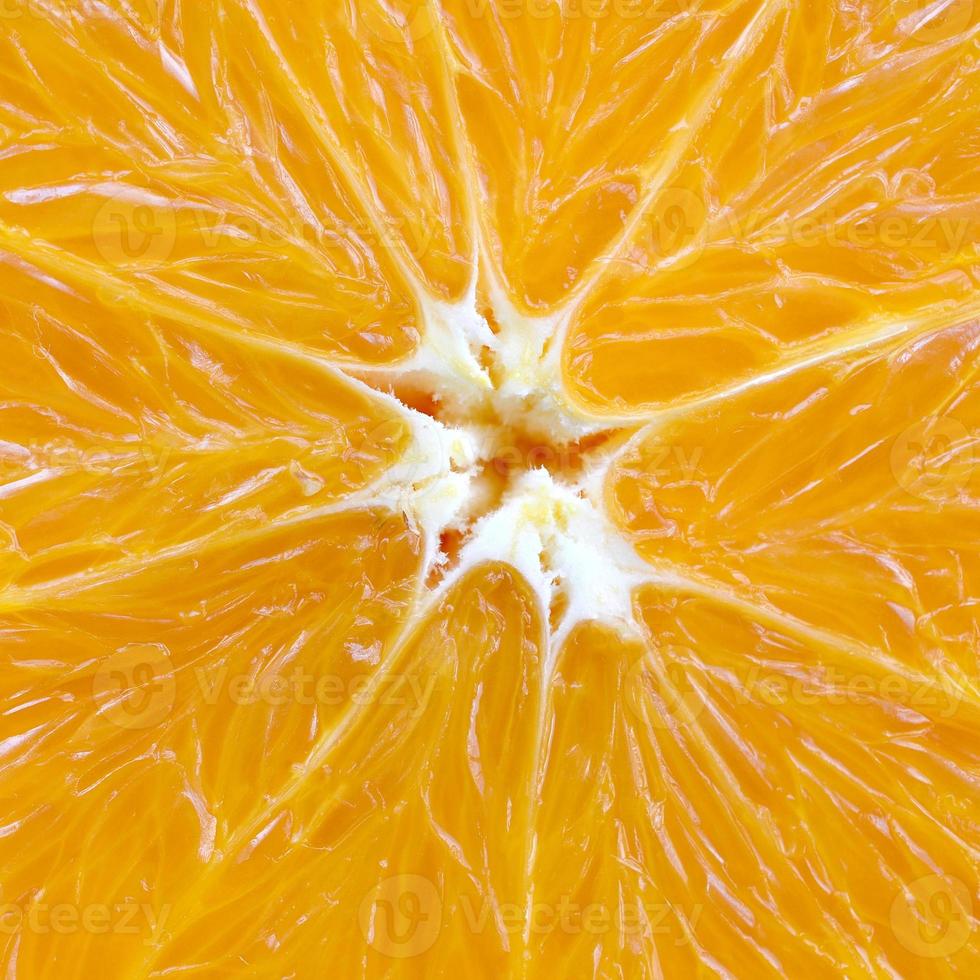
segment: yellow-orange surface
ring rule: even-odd
[[[8,978],[352,978],[977,978],[980,969],[980,2],[941,0],[0,0],[0,972]]]

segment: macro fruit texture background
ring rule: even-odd
[[[980,388],[980,4],[952,0],[0,0],[0,959],[7,978],[160,977],[976,977],[980,972],[980,681]]]

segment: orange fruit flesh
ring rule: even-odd
[[[980,9],[968,2],[543,4],[442,0],[436,3],[140,2],[74,6],[42,0],[10,7],[0,37],[0,730],[0,949],[8,976],[420,976],[975,976],[980,965],[978,832],[978,388],[977,122]]]

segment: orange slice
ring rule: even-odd
[[[980,970],[980,694],[979,237],[980,10],[970,0],[355,0],[333,4],[299,0],[9,0],[0,11],[0,746],[0,954],[6,977],[619,977],[974,977]]]

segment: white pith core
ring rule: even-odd
[[[411,444],[371,491],[372,500],[404,514],[424,539],[424,578],[438,577],[434,600],[475,567],[500,562],[517,570],[534,592],[545,616],[560,597],[562,609],[551,640],[555,650],[577,624],[596,620],[627,636],[639,631],[631,608],[634,588],[657,577],[606,516],[602,498],[611,455],[601,447],[576,453],[574,467],[567,447],[584,438],[621,429],[578,413],[565,396],[559,368],[561,324],[523,317],[498,296],[494,304],[497,333],[476,310],[475,295],[461,305],[429,304],[425,338],[412,359],[396,368],[360,374],[374,386],[386,387],[411,431]],[[428,414],[409,407],[394,394],[407,391],[425,398],[438,409]],[[502,451],[512,453],[514,466],[502,475],[498,469]],[[458,539],[458,549],[451,555],[440,546],[447,533]]]

